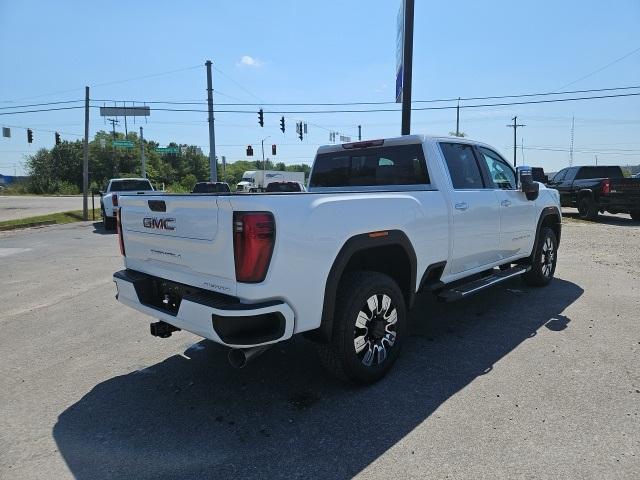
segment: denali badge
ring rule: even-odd
[[[143,219],[143,226],[146,228],[165,230],[173,231],[176,228],[172,225],[175,221],[175,218],[165,218],[147,217]]]

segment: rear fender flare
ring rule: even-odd
[[[318,332],[321,339],[328,342],[331,338],[337,290],[345,269],[353,255],[360,251],[376,247],[396,245],[403,248],[409,260],[410,270],[409,290],[406,294],[408,309],[413,303],[416,291],[417,259],[414,248],[405,233],[399,230],[388,230],[385,236],[369,236],[375,232],[371,232],[355,235],[347,240],[336,257],[330,270],[326,281],[321,324]]]

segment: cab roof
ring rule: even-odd
[[[384,146],[393,146],[415,144],[419,144],[427,142],[438,142],[442,141],[472,144],[483,146],[493,149],[496,149],[489,145],[466,137],[462,137],[439,135],[413,134],[415,135],[408,135],[355,142],[336,144],[323,145],[318,148],[317,154],[330,153],[347,150],[355,148],[359,148],[359,143],[364,148],[378,146],[373,142],[383,142]]]

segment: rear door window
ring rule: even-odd
[[[600,178],[619,178],[623,177],[620,167],[614,166],[590,166],[588,167],[580,167],[580,168],[575,178],[577,180],[583,179]]]
[[[309,188],[324,187],[379,186],[398,185],[417,185],[430,183],[421,144],[395,146],[358,149],[349,149],[317,155],[310,179]]]
[[[446,143],[442,142],[440,146],[447,165],[454,189],[483,189],[484,185],[480,169],[471,145],[459,143]]]

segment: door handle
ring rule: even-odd
[[[504,207],[508,207],[510,206],[512,202],[508,200],[506,200],[506,199],[502,201],[501,204]]]
[[[468,204],[465,202],[455,203],[455,209],[458,210],[464,211],[468,209]]]

